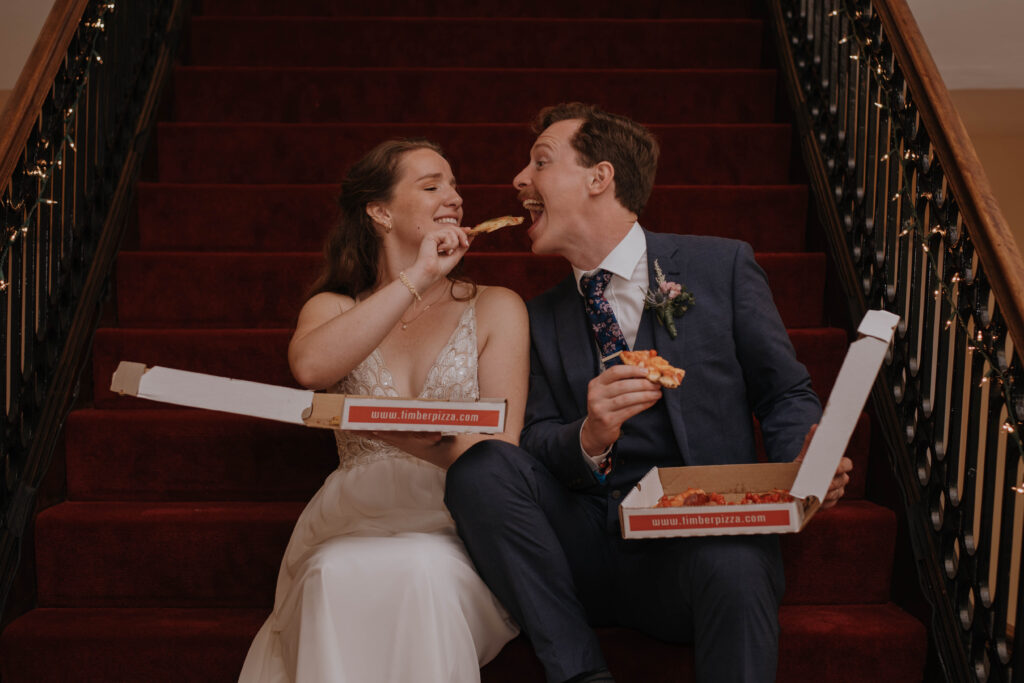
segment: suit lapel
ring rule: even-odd
[[[659,234],[645,231],[647,239],[648,267],[650,288],[657,287],[655,268],[655,261],[657,261],[667,281],[686,282],[687,259],[685,254],[680,253],[677,242],[670,240]],[[668,331],[654,316],[653,311],[645,309],[641,329],[646,325],[653,330],[653,348],[670,363],[685,370],[684,355],[688,335],[687,316],[676,319],[675,323],[678,334],[674,340]],[[679,450],[685,462],[687,458],[687,442],[684,422],[682,418],[683,408],[683,397],[686,390],[686,378],[680,388],[663,391],[663,397]]]

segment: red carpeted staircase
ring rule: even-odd
[[[330,433],[114,396],[108,389],[112,369],[123,359],[293,386],[284,356],[290,328],[320,257],[336,185],[345,167],[380,139],[398,135],[424,135],[444,145],[463,188],[467,225],[499,214],[522,213],[510,184],[533,140],[525,124],[541,105],[574,99],[592,101],[650,124],[664,147],[657,186],[642,223],[653,230],[722,235],[750,241],[769,276],[783,318],[821,396],[827,396],[848,342],[844,331],[824,326],[825,256],[804,251],[809,188],[791,181],[792,128],[777,120],[778,73],[764,66],[767,32],[758,0],[590,2],[455,0],[425,6],[418,0],[197,0],[182,66],[175,71],[169,116],[158,126],[154,178],[138,186],[138,230],[117,263],[116,326],[98,330],[93,356],[94,407],[73,412],[65,427],[67,500],[40,513],[35,528],[38,607],[13,622],[0,637],[2,681],[234,681],[252,636],[270,609],[279,561],[295,517],[337,460]],[[865,416],[849,450],[858,467],[846,499],[799,535],[784,537],[788,589],[783,610],[779,682],[921,681],[926,647],[925,627],[890,602],[896,519],[892,511],[864,499],[870,437]],[[507,230],[477,242],[466,264],[478,281],[510,286],[529,299],[563,277],[568,267],[557,259],[532,256],[522,231]],[[620,681],[692,681],[691,651],[621,629],[601,631],[610,666]],[[520,637],[483,671],[485,682],[543,680],[526,642]]]

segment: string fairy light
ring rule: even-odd
[[[52,142],[49,137],[42,137],[36,145],[36,151],[39,158],[32,163],[31,167],[23,172],[25,176],[36,179],[37,190],[35,203],[26,208],[24,198],[15,202],[10,196],[4,202],[8,211],[15,214],[24,211],[24,216],[19,225],[9,226],[6,231],[7,238],[0,246],[0,292],[6,291],[10,285],[6,273],[12,249],[19,239],[27,239],[33,219],[39,208],[57,206],[59,202],[46,196],[56,170],[62,169],[65,148],[77,153],[73,132],[73,119],[88,81],[90,70],[94,64],[103,65],[103,60],[97,49],[97,44],[106,28],[105,17],[116,10],[115,2],[107,2],[99,7],[99,12],[95,19],[83,22],[82,26],[92,31],[86,40],[87,46],[77,54],[84,60],[78,75],[71,80],[77,81],[72,102],[63,108],[61,143],[56,149],[56,157],[51,163],[41,156],[49,150]]]
[[[914,200],[900,203],[900,209],[909,212],[909,218],[902,222],[898,238],[911,237],[919,242],[934,276],[939,285],[934,291],[936,301],[944,297],[952,313],[944,326],[948,331],[955,323],[967,339],[967,352],[972,357],[988,364],[990,369],[980,381],[979,386],[998,383],[1006,410],[1013,412],[1014,401],[1011,393],[1014,383],[1008,368],[997,362],[994,349],[991,353],[984,343],[984,333],[979,328],[973,336],[969,328],[969,313],[963,315],[953,295],[963,277],[957,272],[952,273],[947,284],[943,280],[936,254],[929,247],[929,240],[945,240],[948,233],[939,222],[929,228],[920,220]],[[850,30],[838,41],[841,45],[853,40],[859,49],[851,58],[867,67],[869,76],[874,72],[879,88],[879,100],[874,103],[879,112],[889,111],[894,122],[900,114],[914,116],[913,106],[909,101],[898,107],[903,100],[902,92],[891,81],[879,56],[879,48],[869,49],[874,42],[862,23],[863,13],[850,7],[850,0],[841,0],[841,8],[829,12],[828,16],[839,20],[840,15],[846,15]],[[901,155],[896,124],[889,127],[890,149],[879,160],[884,163],[894,159],[899,165],[900,190],[891,196],[891,202],[898,202],[904,194],[911,200],[911,165],[923,157],[912,149],[905,149]],[[1019,422],[1010,417],[1002,426],[1002,430],[1015,445],[1019,455],[1024,458],[1024,441],[1020,438]],[[930,202],[934,200],[934,192],[920,191],[918,197]],[[1024,480],[1010,489],[1024,495]],[[998,335],[991,333],[989,346],[993,348]]]

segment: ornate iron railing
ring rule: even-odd
[[[1024,427],[1024,378],[1017,348],[1024,343],[1024,261],[994,200],[977,157],[904,0],[773,0],[771,6],[782,66],[803,140],[802,145],[818,204],[854,321],[868,308],[884,308],[902,316],[896,340],[874,393],[874,407],[885,429],[892,465],[901,489],[921,585],[933,609],[932,633],[941,668],[949,681],[1024,681],[1024,627],[1024,603],[1021,582],[1024,452],[1019,434]]]
[[[4,605],[19,562],[22,534],[34,511],[35,493],[50,463],[57,438],[76,395],[79,374],[86,360],[123,228],[160,87],[169,70],[180,27],[181,0],[57,0],[0,121],[0,331],[2,407],[0,431],[0,612]]]

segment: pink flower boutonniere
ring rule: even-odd
[[[678,283],[667,281],[656,259],[654,265],[657,289],[649,288],[645,295],[644,308],[653,310],[658,320],[667,331],[672,339],[676,338],[677,332],[674,320],[684,314],[695,302],[694,296],[682,285]]]

